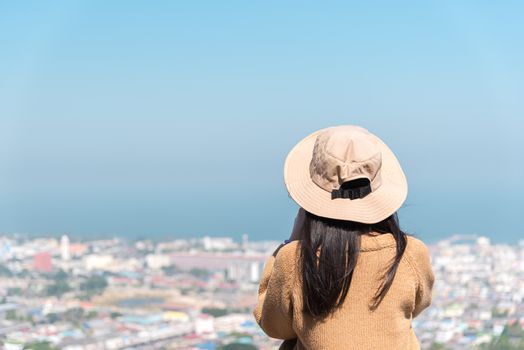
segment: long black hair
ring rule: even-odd
[[[306,211],[302,229],[300,254],[302,262],[303,298],[304,311],[315,317],[323,318],[333,312],[342,305],[347,295],[359,254],[362,234],[376,232],[380,234],[391,233],[396,241],[396,255],[393,262],[385,274],[382,284],[371,299],[369,306],[370,310],[376,309],[383,299],[391,286],[399,264],[407,244],[407,234],[400,229],[398,218],[396,213],[378,223],[368,224],[320,217]],[[320,248],[320,255],[316,254]]]

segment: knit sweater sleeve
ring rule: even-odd
[[[292,292],[295,269],[294,265],[295,261],[291,258],[290,249],[295,244],[288,244],[279,250],[277,254],[270,256],[265,265],[259,287],[257,304],[253,312],[253,314],[258,324],[267,335],[273,338],[284,339],[292,339],[298,337],[293,327],[293,313]]]
[[[417,239],[413,239],[410,241],[413,246],[409,251],[412,266],[416,275],[417,281],[417,285],[415,297],[415,305],[412,314],[413,318],[417,317],[422,311],[431,305],[432,299],[432,294],[435,278],[431,263],[431,258],[428,247],[421,241]]]

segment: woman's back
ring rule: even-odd
[[[289,340],[296,339],[295,349],[323,350],[379,349],[398,350],[420,349],[410,321],[431,303],[431,292],[434,281],[428,248],[421,241],[403,232],[400,227],[397,212],[405,200],[408,190],[406,177],[394,153],[380,138],[363,128],[352,125],[341,125],[316,131],[298,142],[289,153],[284,164],[284,179],[289,195],[300,207],[290,239],[292,243],[280,247],[267,262],[260,285],[258,303],[254,311],[255,318],[264,331],[271,337]]]
[[[303,311],[302,280],[300,270],[300,241],[294,241],[283,246],[274,257],[270,257],[266,265],[260,285],[258,303],[254,311],[254,315],[261,328],[271,337],[282,339],[298,338],[295,348],[315,350],[358,349],[419,349],[419,345],[411,325],[411,319],[416,316],[431,303],[431,292],[434,280],[428,249],[423,242],[411,236],[408,236],[406,249],[400,262],[391,287],[377,308],[372,311],[369,306],[371,297],[381,284],[381,277],[390,265],[396,254],[396,242],[392,234],[387,233],[379,235],[362,234],[360,253],[353,273],[352,280],[348,293],[340,308],[326,318],[316,319]]]

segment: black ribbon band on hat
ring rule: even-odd
[[[353,200],[354,199],[363,198],[372,192],[370,180],[366,178],[361,178],[359,179],[351,180],[343,183],[339,189],[332,190],[331,195],[331,199],[342,198]]]

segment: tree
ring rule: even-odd
[[[162,272],[163,270],[164,275],[169,276],[174,276],[178,271],[177,267],[174,265],[168,265],[170,266],[166,266],[162,267]]]
[[[500,336],[494,339],[488,344],[483,344],[480,349],[487,350],[524,350],[524,330],[520,326],[519,322],[515,322],[510,325],[508,324],[505,326],[503,331]]]
[[[56,281],[52,284],[48,285],[46,289],[46,294],[49,296],[53,296],[60,297],[64,294],[71,290],[70,286],[68,285],[66,281],[62,280],[57,280],[59,281]]]
[[[106,280],[103,276],[95,275],[88,277],[80,286],[80,289],[90,296],[103,293],[105,290],[108,284]]]
[[[0,276],[11,277],[13,275],[10,269],[5,266],[6,265],[0,264]]]
[[[49,342],[45,341],[36,341],[38,342],[33,342],[25,345],[23,349],[26,350],[57,350],[59,349],[55,347],[50,344]]]
[[[228,314],[228,311],[225,309],[217,308],[205,307],[202,309],[202,313],[208,314],[212,316],[217,317],[223,316]]]
[[[257,350],[259,349],[255,346],[251,344],[235,343],[231,343],[229,344],[228,344],[219,348],[219,350]]]
[[[7,295],[12,296],[12,295],[17,296],[23,295],[23,290],[21,288],[17,287],[8,287],[7,290]]]
[[[69,276],[64,270],[60,269],[54,273],[51,277],[56,281],[64,281],[68,279],[69,277]]]
[[[204,277],[208,277],[210,273],[209,271],[204,269],[198,268],[192,268],[189,273],[196,277],[200,278]]]
[[[122,316],[124,314],[122,314],[118,312],[111,312],[110,314],[110,318],[113,319],[115,319]]]
[[[6,312],[5,319],[8,320],[17,320],[17,315],[15,310],[9,310]]]
[[[50,313],[46,315],[46,317],[47,321],[52,324],[58,322],[60,320],[60,316],[56,313]]]
[[[84,318],[85,313],[83,309],[79,307],[74,307],[76,308],[72,308],[68,309],[64,314],[63,312],[62,319],[63,319],[69,323],[73,323],[73,324],[80,321]]]
[[[437,342],[433,342],[430,347],[429,350],[450,350],[450,349],[442,344]]]
[[[98,312],[94,310],[90,310],[92,311],[89,311],[85,317],[88,319],[93,319],[97,317],[98,317]]]

